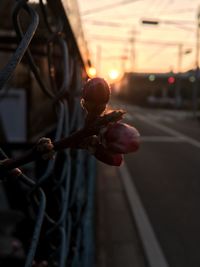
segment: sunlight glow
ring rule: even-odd
[[[119,77],[119,71],[115,69],[111,69],[113,70],[110,70],[108,74],[110,79],[113,81],[118,79]]]
[[[96,69],[94,67],[90,67],[87,69],[87,73],[90,78],[94,78],[95,77],[97,72],[96,73]]]
[[[198,26],[199,0],[168,0],[124,1],[104,0],[100,1],[96,0],[78,0],[84,29],[89,46],[89,50],[91,53],[91,61],[96,63],[97,69],[101,75],[109,78],[108,74],[110,69],[118,69],[122,72],[136,72],[153,73],[178,72],[180,67],[182,72],[195,68],[195,60],[198,42],[197,33]],[[97,48],[96,47],[101,47],[101,54]],[[149,79],[154,79],[152,75]]]

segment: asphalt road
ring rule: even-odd
[[[113,106],[127,109],[126,122],[137,127],[142,135],[142,144],[140,149],[137,153],[127,155],[125,159],[127,166],[138,191],[141,201],[146,211],[153,229],[170,267],[200,267],[200,122],[194,120],[190,113],[181,111],[179,112],[173,111],[144,109],[128,105],[116,104]]]

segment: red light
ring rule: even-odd
[[[171,76],[168,78],[168,83],[170,84],[174,84],[175,82],[175,78]]]

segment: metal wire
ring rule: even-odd
[[[23,37],[23,33],[20,25],[19,14],[22,8],[23,8],[27,11],[32,11],[29,13],[38,14],[33,12],[34,9],[30,8],[27,3],[24,2],[24,0],[21,1],[19,1],[15,7],[14,11],[13,12],[13,23],[19,40],[23,40],[25,35]],[[48,97],[53,98],[54,96],[50,89],[47,89],[47,85],[45,85],[38,71],[38,69],[36,65],[29,49],[27,45],[26,50],[26,52],[29,62],[30,67],[38,83],[42,90]],[[35,20],[36,16],[35,16],[31,19]],[[38,18],[38,15],[37,16]]]
[[[26,185],[26,196],[27,202],[23,205],[30,205],[30,221],[34,221],[34,226],[26,240],[25,244],[31,239],[29,247],[25,246],[26,258],[23,266],[27,267],[32,266],[34,260],[37,262],[44,260],[48,262],[50,266],[81,266],[94,267],[93,217],[92,215],[94,208],[93,204],[94,186],[94,175],[95,165],[93,160],[85,151],[81,150],[68,149],[57,153],[54,159],[46,164],[43,162],[36,162],[35,165],[40,170],[35,177],[30,178],[23,174],[14,179],[20,184]],[[34,54],[32,54],[29,46],[30,42],[34,35],[39,22],[39,17],[35,10],[25,1],[17,1],[13,15],[13,23],[19,42],[17,49],[0,74],[0,88],[4,87],[12,75],[16,67],[19,63],[24,55],[28,59],[29,67],[45,96],[51,99],[55,110],[56,115],[55,130],[49,133],[52,140],[55,141],[68,136],[82,126],[84,121],[84,115],[79,102],[79,96],[82,85],[82,73],[84,68],[79,51],[73,48],[73,54],[69,47],[77,47],[73,40],[65,39],[66,34],[64,31],[64,20],[60,19],[54,28],[49,22],[48,17],[53,15],[53,11],[49,14],[45,4],[40,0],[41,15],[45,24],[48,37],[45,44],[48,52],[47,58],[49,73],[49,78],[50,86],[47,86],[48,82],[41,77],[40,71],[34,60]],[[23,9],[30,17],[30,23],[25,33],[23,33],[20,21],[20,13]],[[57,82],[56,76],[58,66],[54,63],[57,50],[62,55],[61,64],[62,68],[59,73],[62,81]],[[7,157],[1,148],[0,151],[0,159],[3,160]],[[12,178],[9,178],[9,183],[12,183]]]
[[[31,8],[27,5],[24,4],[23,0],[16,5],[15,9],[16,11],[23,8],[31,17],[31,22],[27,30],[19,44],[15,52],[10,59],[6,65],[0,73],[0,89],[4,88],[3,87],[8,81],[11,77],[17,65],[18,65],[22,58],[24,54],[27,50],[31,40],[32,39],[37,28],[39,22],[39,18],[37,13]]]
[[[40,188],[39,191],[39,209],[38,214],[36,219],[35,228],[33,233],[31,245],[28,252],[25,264],[25,267],[30,267],[32,266],[35,255],[36,250],[38,245],[40,235],[42,224],[44,219],[44,215],[46,206],[46,198],[44,193]]]

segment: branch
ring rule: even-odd
[[[63,149],[72,148],[79,148],[81,143],[87,138],[93,135],[98,135],[101,129],[105,127],[110,123],[114,123],[122,119],[125,112],[121,110],[117,110],[104,115],[105,116],[98,117],[91,123],[86,125],[81,129],[74,133],[70,136],[55,142],[51,142],[51,140],[46,138],[40,139],[38,143],[33,149],[21,156],[15,159],[10,159],[4,160],[0,162],[0,170],[1,178],[5,176],[9,172],[14,169],[24,165],[33,161],[44,159],[52,158],[52,152],[56,152]]]

